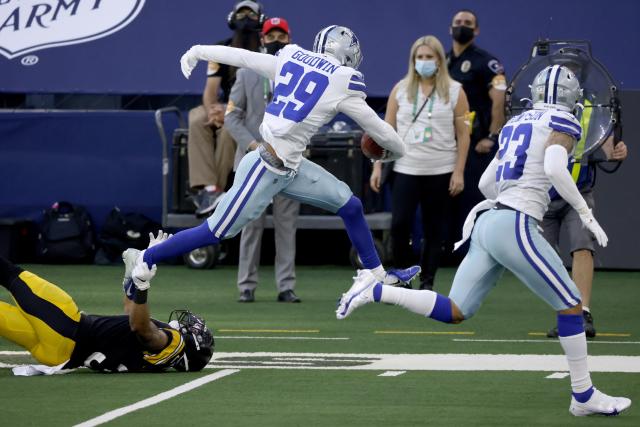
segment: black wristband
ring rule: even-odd
[[[487,139],[491,140],[495,143],[497,143],[499,138],[499,134],[495,133],[489,133],[487,137]]]
[[[137,289],[135,293],[133,301],[137,304],[146,304],[148,291],[146,290],[141,290]]]

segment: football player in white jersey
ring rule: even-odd
[[[558,255],[537,230],[550,200],[548,193],[553,184],[558,192],[578,213],[585,227],[591,231],[600,245],[607,246],[607,236],[594,217],[567,170],[568,158],[581,134],[581,126],[572,113],[582,95],[579,83],[569,68],[555,65],[546,68],[537,75],[531,86],[533,108],[509,120],[500,133],[499,150],[480,180],[479,187],[487,199],[474,208],[465,222],[462,241],[457,243],[456,248],[470,237],[470,249],[457,271],[448,298],[431,291],[390,287],[380,283],[368,270],[360,270],[351,289],[343,295],[336,313],[338,319],[344,319],[357,308],[370,302],[392,303],[415,313],[447,323],[459,323],[473,316],[506,269],[512,271],[527,287],[551,306],[557,313],[559,339],[568,361],[572,391],[570,412],[577,416],[596,414],[617,415],[631,405],[630,399],[607,396],[593,387],[587,365],[587,346],[579,291],[564,267]],[[483,210],[488,210],[476,220],[476,215]]]
[[[386,272],[382,266],[363,212],[361,201],[354,196],[348,186],[321,167],[302,156],[311,137],[340,111],[352,118],[375,140],[385,149],[383,161],[390,161],[403,155],[404,143],[391,126],[378,117],[365,101],[366,86],[362,74],[356,70],[362,59],[359,41],[349,28],[334,25],[325,28],[317,34],[312,52],[295,45],[286,45],[276,56],[223,46],[194,46],[181,57],[182,73],[188,78],[199,60],[213,61],[239,67],[246,67],[274,81],[273,99],[267,107],[260,131],[264,141],[258,149],[245,155],[238,167],[232,188],[225,195],[215,211],[202,225],[176,234],[165,242],[143,252],[138,261],[138,268],[145,261],[150,267],[159,261],[188,252],[196,248],[215,244],[240,232],[243,226],[260,215],[276,193],[335,213],[343,219],[348,234],[365,268],[370,269],[377,278],[386,283],[408,282],[419,273],[419,266]]]

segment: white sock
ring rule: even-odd
[[[208,192],[215,192],[217,190],[217,186],[215,185],[208,185],[203,188]]]
[[[409,289],[387,285],[383,285],[380,301],[381,302],[389,303],[400,306],[414,313],[425,316],[430,316],[432,312],[436,302],[437,293],[426,290],[417,290]]]
[[[582,307],[583,311],[589,312],[590,314],[590,308],[587,306],[582,305],[584,306]]]
[[[373,274],[375,277],[377,281],[383,282],[385,278],[386,274],[386,272],[382,265],[379,265],[379,266],[375,268],[370,270]]]
[[[587,347],[586,334],[583,332],[579,334],[570,336],[560,336],[559,341],[565,353],[568,362],[571,380],[571,385],[573,392],[578,393],[584,392],[593,386],[587,364]]]

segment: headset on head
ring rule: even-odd
[[[235,30],[236,28],[235,15],[236,13],[235,6],[234,9],[228,14],[227,21],[228,26],[231,30]],[[259,15],[258,22],[261,29],[264,23],[267,19],[266,15],[263,12],[263,8],[262,4],[256,1],[254,3],[258,4],[259,11]]]

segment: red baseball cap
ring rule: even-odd
[[[283,18],[278,17],[274,17],[265,21],[262,30],[262,34],[264,35],[274,29],[279,29],[288,34],[290,34],[288,22]]]

